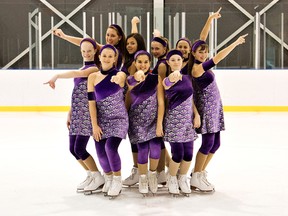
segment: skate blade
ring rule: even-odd
[[[214,191],[216,190],[202,190],[196,187],[192,186],[191,187],[191,191],[196,193],[209,194],[216,192]]]
[[[91,194],[101,193],[102,192],[102,188],[97,188],[96,190],[86,191],[84,191],[84,195],[93,195]]]
[[[108,196],[110,201],[111,200],[112,200],[119,196],[121,193],[121,189],[119,193],[120,194],[114,195],[108,195],[108,192],[106,196]]]

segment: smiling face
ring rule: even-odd
[[[183,58],[188,58],[189,54],[191,51],[191,49],[188,42],[184,40],[180,40],[177,45],[176,49],[182,52],[183,56]]]
[[[156,41],[152,41],[151,44],[151,53],[155,58],[159,58],[159,57],[164,55],[166,52],[166,47],[165,47],[160,43]]]
[[[131,37],[127,39],[127,41],[126,48],[129,54],[134,54],[137,50],[138,46],[137,41],[134,37]]]
[[[106,43],[114,46],[118,44],[121,39],[121,38],[118,34],[116,30],[112,28],[108,28],[106,32]]]
[[[146,72],[150,70],[150,67],[151,63],[148,56],[146,55],[138,55],[135,61],[135,66],[137,70],[138,72],[138,70],[142,70],[142,71]]]
[[[201,62],[205,62],[208,57],[208,48],[206,47],[199,46],[193,54],[196,60],[200,61]]]
[[[96,51],[91,43],[87,41],[84,41],[81,45],[80,51],[81,49],[81,54],[83,58],[84,61],[93,61],[94,59],[94,58]]]
[[[175,54],[176,55],[172,55],[167,62],[171,69],[171,71],[180,70],[181,70],[183,62],[183,58],[179,55]]]
[[[102,51],[99,57],[101,64],[103,70],[107,70],[113,67],[113,65],[116,60],[116,56],[115,52],[111,49],[109,48],[107,48],[103,50]]]

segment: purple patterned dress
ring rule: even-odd
[[[223,107],[221,99],[219,90],[217,86],[214,73],[210,70],[204,72],[202,76],[193,79],[193,86],[195,91],[194,96],[194,101],[200,115],[201,119],[201,128],[196,129],[197,133],[205,134],[208,133],[214,133],[225,130],[224,120]]]
[[[182,75],[182,81],[180,80],[174,85],[165,91],[166,96],[168,99],[168,105],[165,116],[164,123],[164,135],[165,133],[164,139],[165,141],[177,143],[178,142],[188,142],[193,141],[198,137],[193,127],[193,111],[192,107],[193,91],[191,80],[191,77],[188,75]]]
[[[94,90],[95,95],[97,111],[97,118],[99,127],[102,129],[103,134],[101,139],[105,139],[111,137],[117,137],[125,139],[128,131],[128,116],[124,101],[123,89],[117,84],[111,82],[111,77],[115,75],[119,72],[116,68],[112,67],[109,71],[106,71],[107,75],[103,80],[94,87],[95,91]]]
[[[87,89],[87,77],[82,77],[78,78],[74,78],[74,88],[72,92],[71,111],[71,121],[70,126],[69,135],[74,135],[91,136],[92,134],[92,126],[90,117],[88,100]],[[94,61],[88,61],[90,62],[85,62],[85,66],[80,70],[82,70],[86,69],[90,67],[96,67]]]
[[[134,87],[131,91],[131,105],[129,111],[129,139],[132,144],[137,144],[145,142],[150,140],[156,137],[157,112],[158,106],[157,99],[157,95],[158,75],[148,74],[145,80],[141,83]]]

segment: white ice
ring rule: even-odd
[[[212,194],[200,194],[192,193],[189,198],[181,196],[174,198],[169,195],[166,189],[160,189],[158,196],[144,198],[138,192],[138,188],[123,188],[121,195],[114,200],[110,200],[101,193],[88,196],[76,192],[76,185],[86,178],[86,174],[69,152],[67,130],[65,125],[66,113],[0,113],[0,164],[1,168],[0,187],[0,214],[4,216],[90,216],[95,215],[156,216],[185,215],[242,216],[288,215],[288,168],[287,164],[288,150],[288,141],[287,137],[288,129],[288,113],[225,113],[226,131],[221,134],[222,144],[219,150],[215,155],[207,169],[209,181],[215,185],[216,192]],[[122,160],[122,170],[123,178],[128,176],[132,167],[132,159],[129,142],[125,140],[121,144],[119,149]],[[88,145],[88,151],[96,158],[94,143],[91,138]],[[194,146],[194,157],[200,145],[202,139],[197,139]],[[98,160],[96,160],[98,166],[100,167]]]

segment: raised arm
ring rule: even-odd
[[[245,35],[240,36],[237,40],[224,49],[222,50],[217,54],[213,57],[213,61],[216,65],[217,64],[226,57],[230,54],[230,52],[234,50],[237,46],[242,44],[245,43],[245,37],[249,34],[245,34]]]
[[[245,43],[245,37],[249,34],[246,34],[239,37],[239,38],[227,47],[219,52],[211,59],[198,65],[193,66],[193,72],[192,70],[193,77],[199,77],[206,71],[212,68],[213,67],[230,54],[230,52],[234,50],[238,45]]]
[[[134,16],[131,21],[131,26],[132,24],[131,29],[131,33],[138,33],[138,29],[137,24],[140,23],[140,19],[136,16]]]
[[[220,7],[218,11],[209,16],[200,34],[200,40],[206,41],[207,38],[210,31],[210,29],[211,23],[213,19],[217,19],[221,17],[221,16],[220,12],[222,8]]]
[[[76,37],[68,35],[67,35],[60,29],[55,29],[54,31],[53,29],[53,34],[75,45],[80,46],[80,44],[83,38],[81,37]],[[98,43],[99,42],[95,42],[97,43],[97,46],[99,46],[100,48],[104,45]]]

